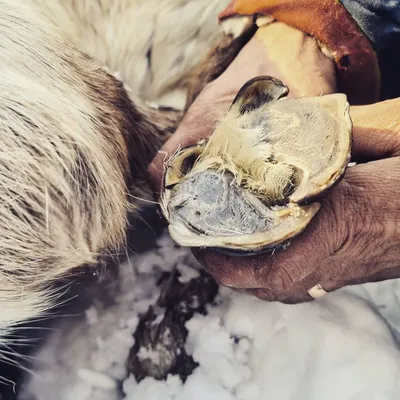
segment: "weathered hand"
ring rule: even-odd
[[[343,180],[323,198],[321,210],[302,234],[294,240],[286,250],[280,250],[272,254],[241,258],[231,258],[211,251],[195,250],[195,254],[218,281],[224,285],[243,290],[269,301],[296,302],[311,300],[308,290],[318,283],[328,292],[346,285],[396,278],[400,277],[400,120],[399,114],[400,98],[368,106],[355,107],[351,109],[351,115],[354,123],[353,158],[363,162],[348,169]]]
[[[293,97],[308,96],[315,96],[336,92],[336,79],[334,63],[321,52],[315,40],[305,35],[301,32],[282,23],[274,23],[260,28],[226,71],[217,79],[206,87],[187,112],[181,124],[174,135],[167,142],[149,167],[149,180],[156,195],[160,194],[164,162],[178,147],[196,143],[200,139],[210,136],[216,124],[226,112],[238,91],[249,79],[262,75],[272,76],[281,80],[290,90],[289,96]]]
[[[345,285],[400,277],[400,239],[399,235],[400,183],[400,118],[397,114],[400,104],[400,99],[368,106],[354,107],[350,111],[354,123],[353,160],[364,162],[348,169],[343,180],[322,199],[322,209],[307,228],[286,250],[278,250],[274,253],[242,258],[230,257],[208,250],[193,250],[196,256],[220,283],[271,301],[299,302],[313,299],[307,291],[318,283],[328,292]],[[165,150],[170,154],[180,145],[187,145],[209,135],[215,123],[231,102],[236,92],[244,82],[256,75],[271,75],[277,77],[290,87],[292,96],[300,95],[309,96],[334,92],[334,66],[320,53],[316,43],[299,32],[280,24],[274,24],[262,29],[272,31],[281,29],[285,34],[275,38],[274,46],[270,52],[267,42],[261,47],[260,33],[253,39],[221,78],[209,85],[192,107],[177,132],[165,146]],[[278,58],[282,39],[287,41],[286,45],[298,46],[304,50],[296,52],[287,47],[288,54],[296,54],[296,60],[301,60],[299,70],[306,67],[307,58],[311,53],[313,65],[304,73],[310,80],[301,79],[293,73],[297,83],[292,83],[291,76],[285,73],[293,63]],[[161,157],[149,168],[155,187],[159,189],[162,170]],[[297,42],[288,38],[292,35],[302,39]],[[246,71],[245,76],[238,76],[237,71]],[[316,67],[320,61],[325,69]],[[308,45],[309,55],[305,49]]]

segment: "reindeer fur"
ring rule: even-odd
[[[200,61],[218,35],[216,14],[227,4],[223,0],[0,0],[0,342],[6,343],[9,330],[25,320],[40,317],[57,302],[59,294],[52,289],[52,284],[82,265],[95,265],[102,253],[116,251],[124,240],[128,211],[134,207],[132,193],[143,192],[144,170],[163,142],[178,124],[182,112],[146,107],[145,101],[156,101],[183,109],[185,105],[181,99],[193,74],[203,77],[190,92],[190,102],[206,83],[223,71],[220,66],[215,73],[215,60],[210,63]],[[230,42],[224,38],[222,48],[229,49]],[[230,57],[234,57],[240,46],[236,43]]]

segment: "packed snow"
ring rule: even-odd
[[[395,280],[346,288],[311,303],[295,305],[265,302],[221,288],[216,301],[210,306],[207,316],[196,315],[186,324],[189,331],[186,349],[200,365],[183,385],[178,377],[170,376],[165,382],[147,378],[138,383],[132,376],[127,377],[126,362],[140,314],[155,302],[158,295],[157,278],[163,272],[177,267],[182,275],[181,279],[185,282],[198,276],[197,265],[187,249],[178,248],[165,233],[158,241],[158,249],[132,258],[129,263],[121,265],[120,287],[115,304],[108,307],[93,306],[81,320],[65,321],[51,337],[47,346],[36,355],[38,359],[35,374],[27,385],[20,399],[51,400],[227,400],[346,400],[389,400],[400,399],[400,354],[397,340],[400,336],[400,280]],[[141,349],[141,356],[158,357]]]

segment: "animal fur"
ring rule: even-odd
[[[189,97],[189,104],[205,84],[219,75],[244,44],[222,35],[215,48],[228,51],[200,64],[201,58],[219,35],[216,14],[227,4],[226,0],[0,0],[0,267],[0,343],[7,345],[7,334],[22,321],[41,316],[57,302],[58,294],[52,288],[52,284],[82,265],[94,265],[104,253],[117,251],[124,241],[128,210],[135,208],[132,195],[144,192],[144,170],[169,134],[173,132],[181,117],[181,111],[145,106],[144,100],[167,104],[183,109],[185,104],[180,100],[193,76],[201,76]]]

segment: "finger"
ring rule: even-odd
[[[332,281],[326,282],[327,275],[324,278],[324,271],[318,268],[301,280],[296,283],[287,291],[275,291],[263,288],[259,289],[251,289],[246,292],[255,296],[264,301],[278,301],[287,304],[296,304],[305,302],[309,302],[322,297],[335,290],[345,285],[344,281],[338,281],[334,283]],[[330,269],[335,271],[335,267],[331,264]]]
[[[368,161],[391,157],[400,155],[400,113],[398,112],[400,108],[400,99],[394,99],[366,106],[359,106],[351,107],[350,113],[353,123],[353,134],[352,155],[353,161]]]
[[[279,293],[279,294],[263,289],[251,289],[247,293],[256,297],[261,300],[270,302],[273,301],[277,301],[286,304],[297,304],[306,302],[310,302],[316,300],[306,291],[300,292],[295,294],[291,293]]]
[[[359,285],[369,283],[381,282],[386,280],[397,279],[400,277],[400,266],[396,266],[391,268],[386,269],[386,268],[371,275],[368,275],[361,277],[356,278],[349,281],[347,280],[342,280],[338,279],[324,282],[323,287],[327,292],[332,292],[337,290],[343,287],[351,285]]]
[[[318,266],[312,273],[296,283],[287,291],[278,295],[280,296],[275,296],[275,301],[279,301],[286,304],[296,304],[311,301],[323,297],[333,290],[330,286],[325,283],[321,284],[321,282],[325,282],[323,270]],[[271,292],[261,289],[257,295],[260,299],[271,301]]]

